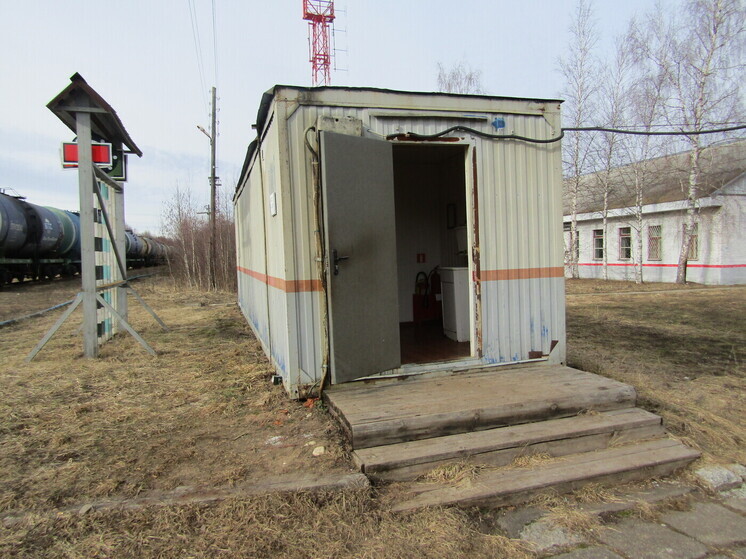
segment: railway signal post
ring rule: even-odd
[[[155,351],[129,324],[127,318],[127,295],[131,294],[138,300],[163,328],[168,328],[153,311],[128,284],[125,258],[124,187],[105,173],[94,163],[92,153],[93,140],[109,144],[122,153],[132,153],[142,157],[142,153],[129,136],[114,110],[78,73],[71,77],[71,83],[46,106],[77,135],[77,161],[80,207],[81,249],[81,270],[82,288],[70,307],[27,357],[30,362],[76,308],[82,304],[84,351],[86,357],[98,357],[99,345],[109,339],[121,328],[127,331],[150,353],[155,355]]]

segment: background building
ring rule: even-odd
[[[686,194],[689,181],[689,151],[616,168],[611,172],[606,232],[603,227],[603,191],[599,188],[601,172],[583,177],[583,195],[579,200],[576,251],[578,258],[578,270],[581,278],[603,278],[604,250],[606,254],[608,278],[618,280],[634,280],[636,262],[641,262],[643,281],[666,282],[675,281],[686,213]],[[708,284],[746,284],[746,139],[706,148],[702,154],[696,235],[693,239],[687,270],[687,281]],[[569,201],[565,195],[564,214],[566,277],[572,277],[569,265],[571,216]],[[635,204],[635,174],[642,168],[647,179],[643,189],[641,218],[638,222]],[[637,244],[641,234],[643,243]],[[638,260],[640,246],[643,253]]]

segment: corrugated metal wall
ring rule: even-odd
[[[286,379],[289,368],[288,321],[286,294],[283,288],[285,277],[285,255],[282,248],[286,245],[283,222],[284,216],[280,177],[281,154],[277,122],[273,121],[270,125],[259,149],[253,169],[236,203],[239,241],[237,245],[239,304],[276,368]],[[275,195],[277,214],[272,216],[268,210],[270,198]]]
[[[471,162],[475,160],[479,222],[481,306],[481,328],[485,363],[526,361],[531,351],[549,354],[553,339],[557,345],[549,359],[564,362],[565,338],[560,143],[540,144],[503,140],[493,141],[459,132],[448,135],[461,137],[468,148],[466,169],[468,201],[471,205],[474,171]],[[278,364],[292,362],[296,365],[287,370],[285,383],[292,396],[299,386],[317,383],[321,377],[321,296],[315,259],[314,218],[311,160],[305,141],[306,130],[317,123],[319,115],[341,118],[349,116],[361,120],[366,135],[385,135],[406,132],[433,134],[459,123],[491,134],[496,132],[490,123],[495,115],[505,118],[506,132],[541,139],[558,136],[560,127],[558,104],[542,104],[518,100],[490,100],[490,111],[450,116],[433,112],[453,108],[453,99],[434,98],[425,118],[416,118],[417,110],[408,96],[398,98],[394,107],[390,102],[392,95],[372,95],[365,107],[331,106],[291,91],[284,101],[282,89],[275,97],[275,118],[271,127],[283,126],[279,115],[287,114],[287,135],[276,143],[270,143],[271,129],[264,141],[264,191],[267,196],[273,187],[280,190],[276,183],[280,161],[267,162],[272,145],[278,159],[287,154],[287,199],[278,200],[278,206],[290,214],[285,217],[288,235],[283,239],[279,219],[267,217],[267,274],[284,279],[289,289],[268,289],[273,357]],[[255,163],[249,182],[237,202],[239,235],[246,235],[245,227],[259,227],[258,202],[253,195],[258,167]],[[267,286],[250,293],[246,274],[239,274],[240,300],[247,316],[262,313],[246,310]],[[246,240],[239,242],[239,266],[259,266],[249,258]],[[280,255],[284,249],[288,262],[280,267]],[[286,331],[275,341],[276,326]],[[294,323],[283,322],[282,313]]]

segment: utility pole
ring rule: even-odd
[[[210,139],[211,158],[210,189],[209,222],[210,232],[209,243],[208,266],[209,285],[210,289],[216,289],[217,284],[216,279],[216,238],[217,234],[216,225],[216,185],[217,181],[216,172],[216,88],[212,86],[211,93],[212,102],[211,119],[211,128],[209,134],[202,126],[197,125],[198,129]]]
[[[216,204],[216,88],[214,85],[211,91],[212,103],[210,143],[211,151],[211,167],[210,184],[211,188],[210,217],[210,232],[209,255],[210,267],[209,265],[210,284],[210,288],[216,290]]]

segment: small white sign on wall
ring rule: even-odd
[[[271,216],[276,216],[277,214],[276,193],[274,193],[274,192],[270,194],[269,199],[269,209]]]

